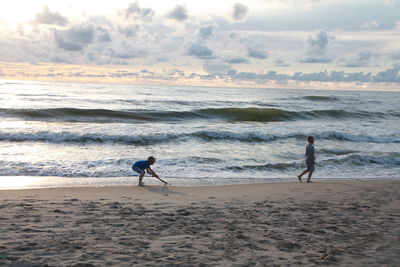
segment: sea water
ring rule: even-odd
[[[94,184],[107,184],[125,177],[124,183],[137,183],[137,175],[131,171],[131,164],[152,155],[158,159],[152,168],[161,176],[177,184],[225,184],[271,180],[278,181],[295,179],[304,168],[304,156],[307,135],[315,135],[316,163],[315,177],[323,179],[338,178],[362,179],[371,178],[399,178],[400,169],[400,92],[380,92],[276,89],[262,88],[238,88],[124,84],[9,81],[0,81],[0,176],[0,181],[15,176],[46,177],[49,186],[53,177],[89,179]],[[149,182],[155,178],[144,178]]]

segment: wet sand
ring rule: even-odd
[[[180,187],[168,186],[157,186],[83,187],[0,191],[0,266],[202,266],[294,266],[298,265],[317,266],[400,266],[400,180],[334,180],[317,182],[309,184],[296,182],[221,186]]]

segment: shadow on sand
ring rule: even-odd
[[[166,195],[173,194],[183,195],[188,196],[188,194],[176,191],[170,190],[171,189],[167,186],[145,186],[144,188],[150,192],[155,193]]]

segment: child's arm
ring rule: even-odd
[[[148,166],[147,171],[148,173],[155,177],[159,178],[159,176],[149,167]]]
[[[148,169],[147,167],[147,172],[151,174],[155,177],[161,181],[165,184],[169,184],[167,182],[163,180],[149,167]]]

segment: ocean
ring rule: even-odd
[[[1,119],[0,136],[0,183],[22,176],[30,176],[45,179],[48,186],[59,177],[63,177],[64,181],[90,181],[91,185],[120,184],[137,184],[137,175],[130,169],[133,163],[153,155],[157,160],[153,168],[162,177],[176,185],[228,184],[268,181],[286,181],[295,179],[304,168],[304,153],[308,135],[315,135],[316,163],[315,179],[345,179],[400,178],[400,92],[385,92],[240,88],[118,84],[15,81],[2,80],[0,84],[0,115]],[[145,183],[158,184],[157,179],[145,177]]]

